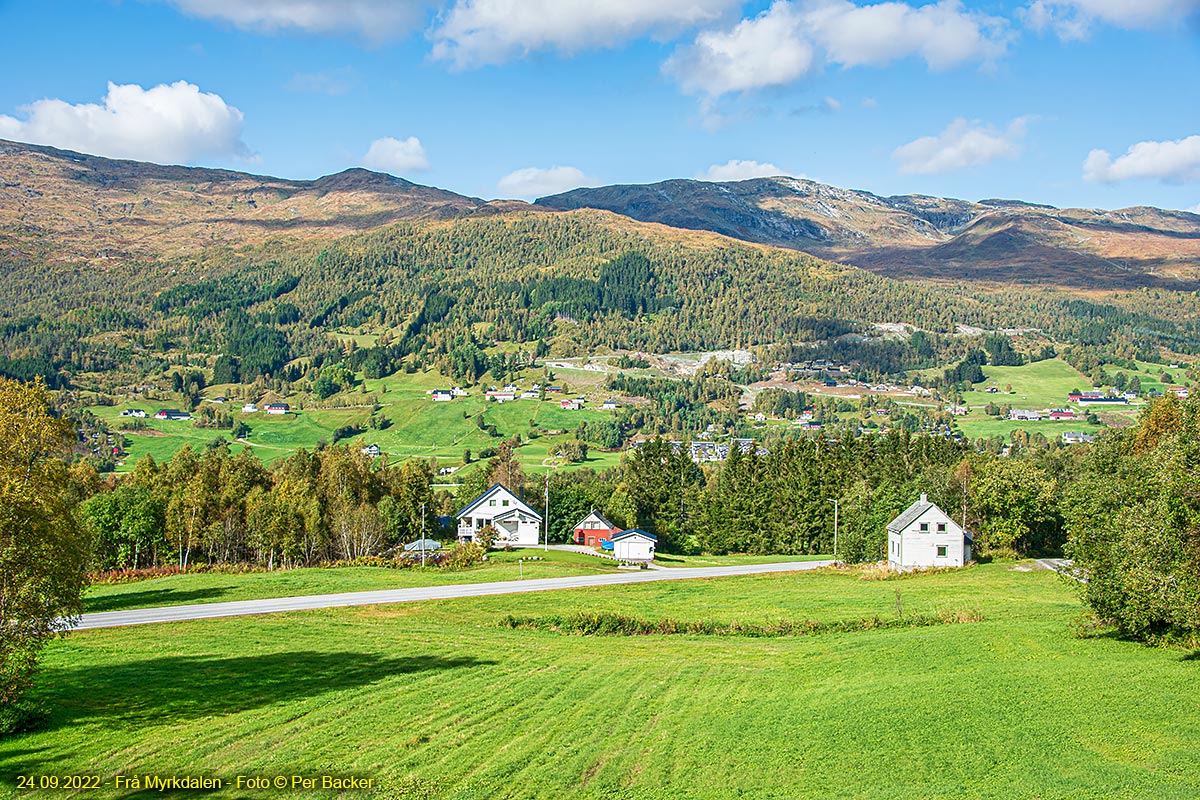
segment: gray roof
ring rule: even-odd
[[[923,497],[911,505],[903,512],[886,526],[888,531],[901,531],[921,516],[930,509],[937,506]]]

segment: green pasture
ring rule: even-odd
[[[1008,404],[1018,408],[1035,409],[1049,407],[1061,407],[1067,405],[1067,396],[1073,389],[1086,390],[1091,389],[1091,381],[1063,360],[1055,358],[1019,366],[987,366],[983,367],[986,380],[963,395],[966,403],[971,406],[982,405],[993,402],[999,405]],[[1000,393],[987,393],[987,388],[998,388]],[[1011,386],[1013,394],[1005,393],[1005,386]]]
[[[464,570],[444,571],[431,567],[423,569],[392,569],[381,567],[303,568],[239,574],[198,573],[168,576],[128,583],[94,585],[85,594],[85,611],[96,612],[152,607],[363,591],[424,587],[428,586],[573,576],[617,571],[616,562],[580,553],[530,548],[508,552],[494,550],[484,564]]]
[[[568,439],[582,421],[610,420],[614,412],[599,410],[602,397],[589,395],[589,404],[576,412],[560,409],[559,400],[568,395],[552,395],[546,401],[522,400],[505,403],[488,402],[481,387],[473,387],[469,396],[449,402],[432,402],[428,393],[435,388],[450,388],[454,382],[435,372],[398,373],[381,380],[365,380],[366,391],[379,399],[381,415],[391,423],[381,431],[366,428],[371,411],[360,388],[336,396],[329,401],[343,406],[335,408],[298,408],[288,415],[242,414],[242,400],[231,400],[221,408],[249,426],[248,443],[266,464],[302,447],[312,449],[321,441],[331,442],[334,430],[345,425],[359,425],[365,432],[343,441],[362,447],[375,442],[389,458],[436,457],[446,465],[460,464],[465,450],[470,449],[474,458],[482,450],[518,433],[528,441],[531,430],[562,430]],[[230,430],[195,429],[189,421],[162,421],[146,418],[146,431],[125,431],[130,444],[124,470],[129,470],[146,454],[164,462],[186,443],[201,449],[217,437],[230,438]],[[555,436],[542,436],[518,450],[520,459],[529,472],[584,466],[600,469],[619,463],[620,454],[595,450],[583,464],[569,464],[555,458]],[[127,408],[141,408],[151,415],[161,408],[178,405],[169,401],[140,401],[89,409],[117,430],[124,419],[118,415]],[[493,438],[479,423],[495,426],[498,436]],[[229,392],[229,387],[211,387],[209,394]],[[579,371],[581,375],[596,380],[596,374]],[[571,397],[579,395],[573,380]],[[524,384],[528,386],[537,376],[531,376]],[[302,404],[292,398],[293,407]],[[243,445],[234,443],[235,452]]]
[[[701,800],[810,798],[1096,800],[1193,798],[1200,781],[1200,702],[1194,690],[1199,662],[1188,652],[1074,635],[1080,607],[1072,589],[1050,572],[1015,572],[1010,565],[992,564],[965,570],[872,582],[846,571],[710,579],[188,622],[76,633],[50,645],[34,697],[52,710],[44,730],[0,739],[0,794],[14,796],[17,775],[97,775],[106,785],[92,792],[32,792],[36,797],[151,797],[157,793],[114,789],[117,774],[237,776],[354,775],[373,779],[369,791],[307,791],[295,797]],[[833,621],[895,614],[977,610],[984,622],[784,638],[679,636],[587,637],[498,627],[500,618],[603,610],[650,619],[768,622],[786,617]],[[211,797],[279,797],[278,792],[224,789]]]

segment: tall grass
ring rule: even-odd
[[[760,638],[802,636],[978,622],[983,621],[983,615],[977,611],[941,611],[936,613],[910,614],[906,616],[883,618],[877,615],[833,621],[820,621],[808,619],[793,620],[785,619],[764,623],[736,621],[695,620],[687,621],[668,618],[653,620],[607,612],[521,617],[506,615],[499,620],[499,627],[523,630],[541,630],[581,636],[638,636],[661,635],[739,636]]]

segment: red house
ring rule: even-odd
[[[1076,418],[1076,412],[1072,409],[1051,409],[1049,416],[1051,420],[1074,419]]]
[[[603,539],[610,539],[621,530],[598,512],[594,510],[573,527],[573,540],[575,544],[595,547],[599,547]]]

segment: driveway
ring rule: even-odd
[[[661,581],[805,571],[831,565],[833,561],[803,561],[701,568],[635,571],[607,574],[453,585],[279,598],[152,608],[84,614],[75,629],[79,630],[304,610],[338,607],[373,605],[520,593]]]

